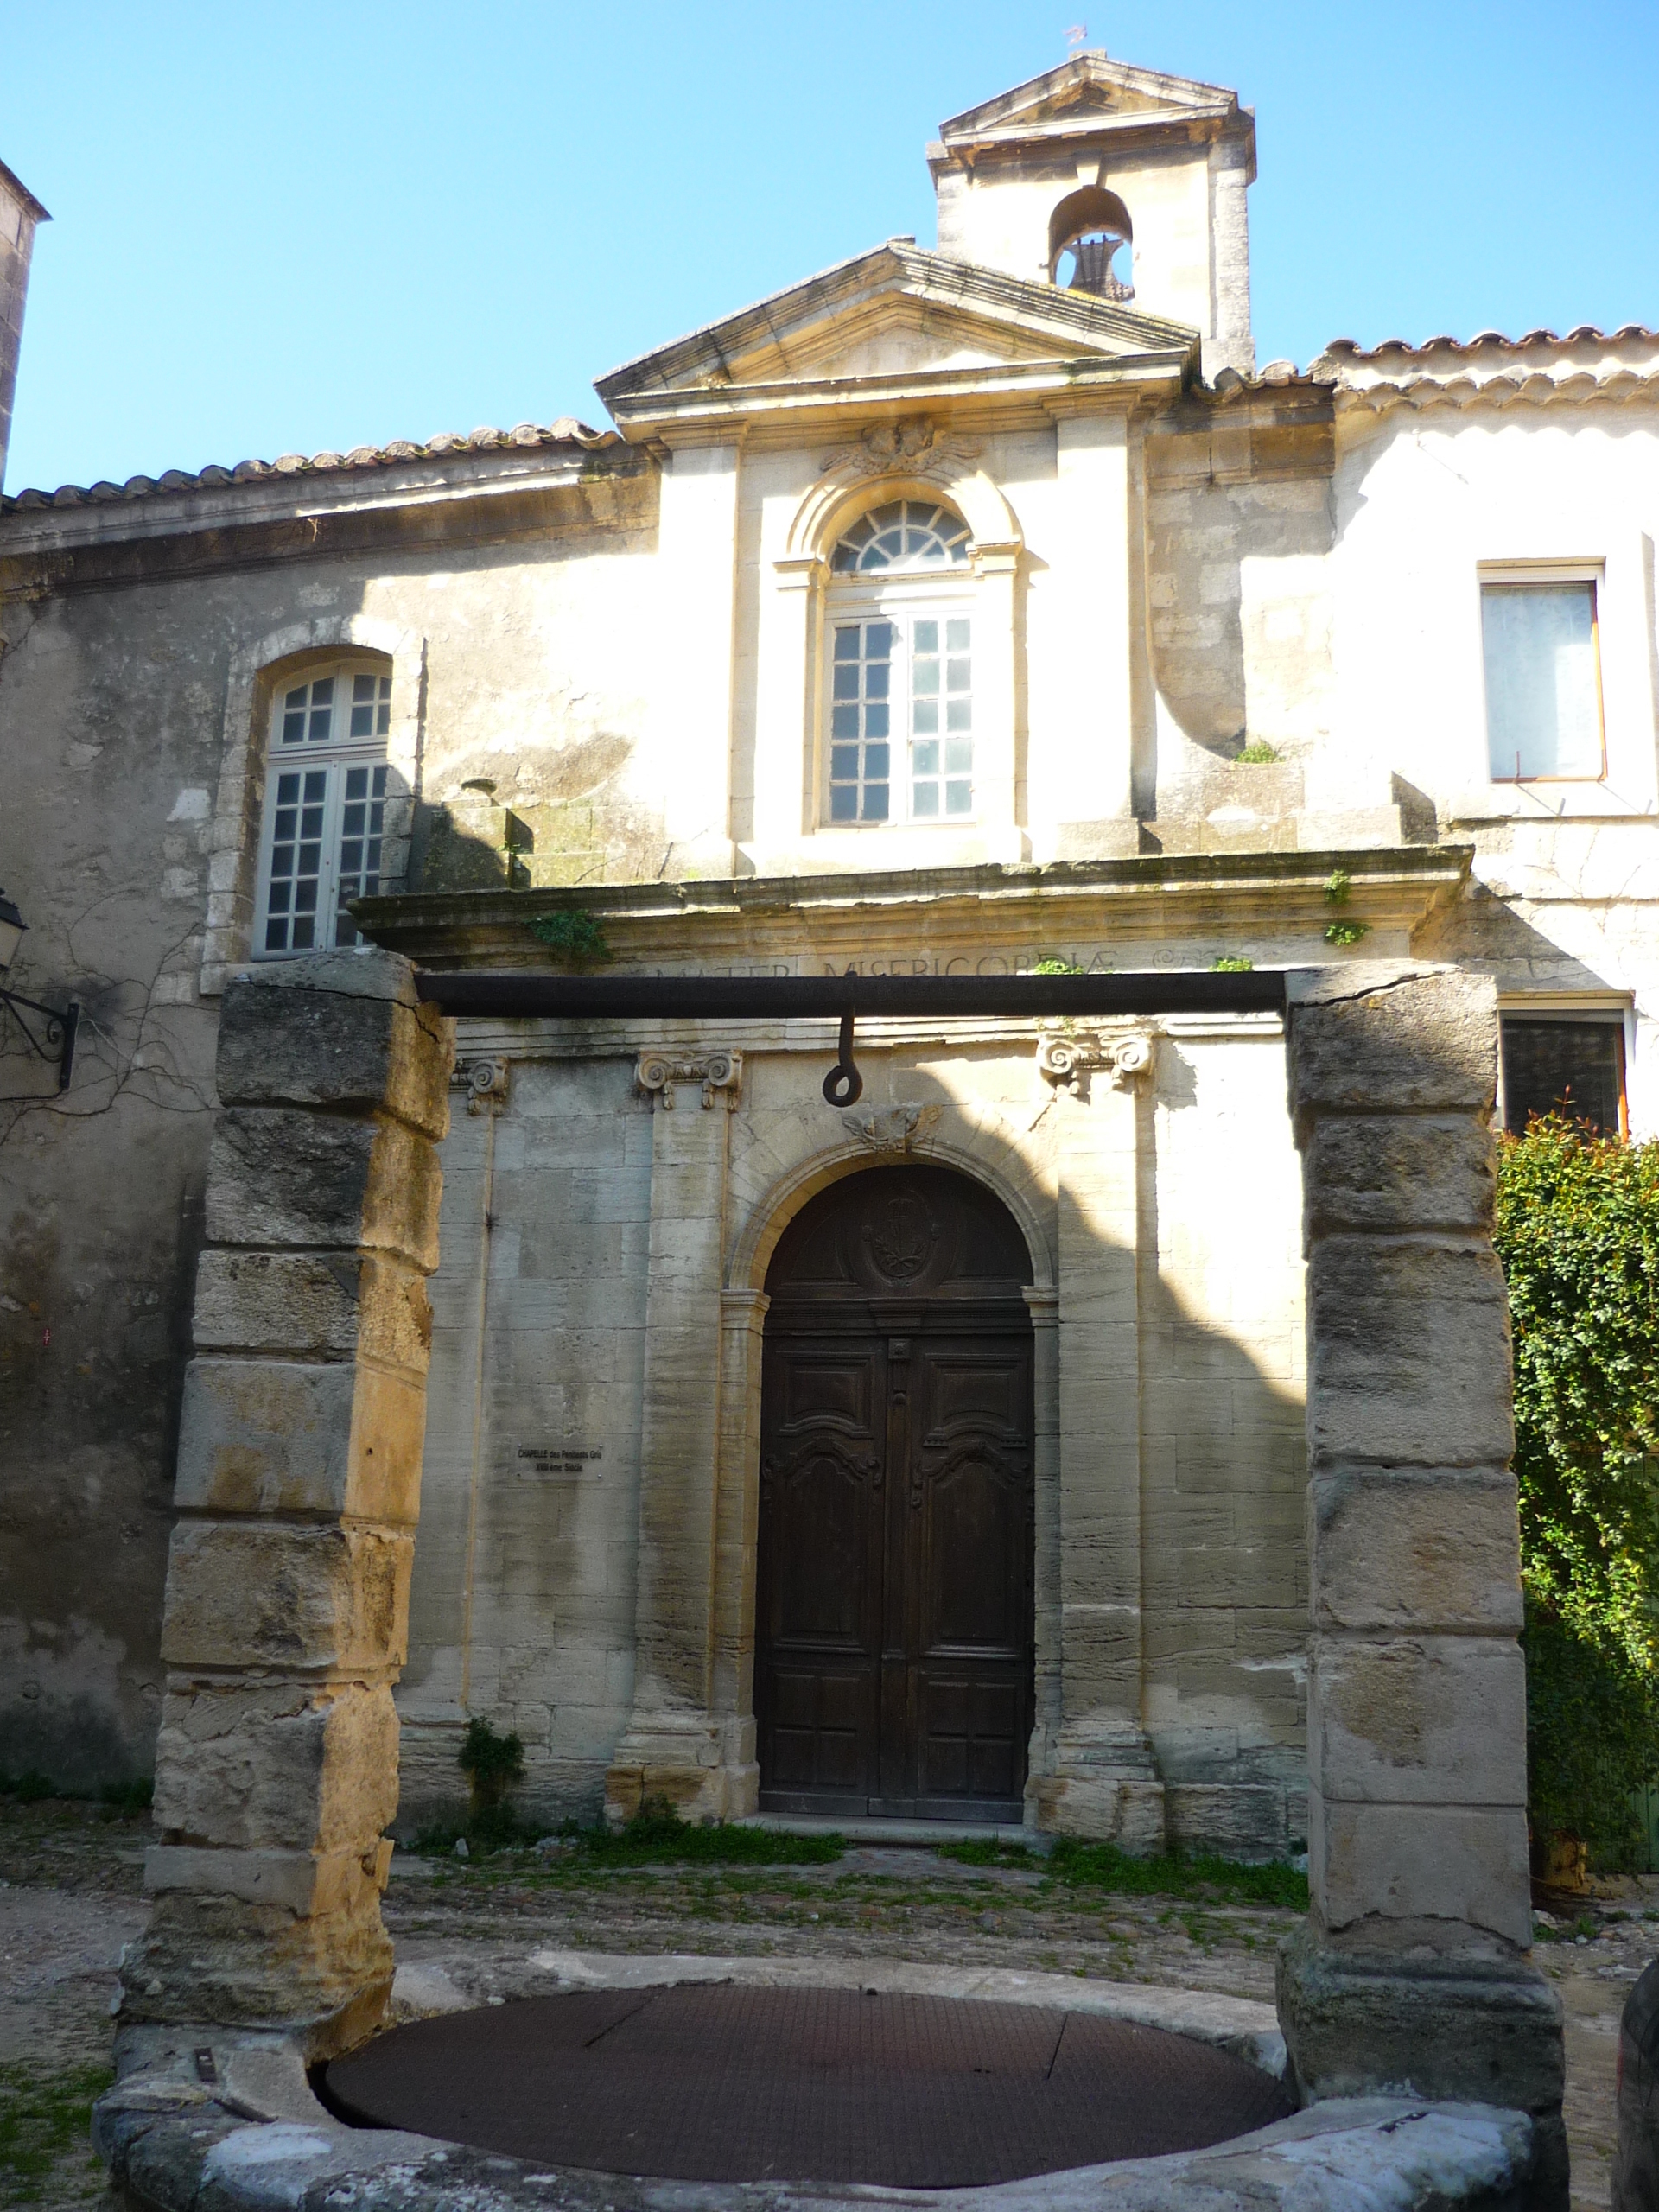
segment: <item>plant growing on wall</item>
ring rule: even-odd
[[[518,1823],[510,1796],[524,1773],[524,1747],[518,1732],[499,1733],[486,1717],[475,1716],[470,1720],[457,1760],[467,1778],[470,1801],[468,1835],[484,1849],[493,1849],[515,1840]]]
[[[1258,740],[1245,745],[1235,757],[1238,763],[1245,765],[1263,765],[1277,761],[1280,757],[1274,747],[1265,740]]]
[[[570,907],[532,918],[528,927],[537,940],[563,957],[575,962],[608,960],[612,956],[601,925],[592,914],[582,909]]]
[[[1247,957],[1224,955],[1217,957],[1211,963],[1211,973],[1246,973],[1254,971],[1254,960]]]
[[[1630,1145],[1552,1115],[1499,1141],[1496,1243],[1508,1281],[1515,1350],[1515,1403],[1528,1661],[1529,1808],[1536,1849],[1561,1836],[1577,1837],[1605,1859],[1624,1857],[1636,1839],[1631,1793],[1659,1775],[1659,1143]]]

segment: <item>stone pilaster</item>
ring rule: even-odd
[[[1044,1038],[1038,1050],[1039,1078],[1053,1087],[1058,1175],[1058,1550],[1059,1640],[1058,1724],[1048,1752],[1049,1770],[1030,1791],[1041,1827],[1114,1840],[1129,1851],[1161,1850],[1165,1839],[1164,1795],[1144,1726],[1138,1273],[1141,1215],[1135,1083],[1152,1065],[1149,1039],[1135,1033],[1110,1037]]]
[[[1290,1101],[1304,1166],[1308,1321],[1310,1920],[1280,1959],[1280,2012],[1298,2083],[1310,2100],[1389,2089],[1529,2110],[1540,2131],[1540,2161],[1529,2204],[1566,2204],[1559,2003],[1532,1963],[1526,1821],[1525,1679],[1522,1661],[1507,1300],[1491,1238],[1494,1182],[1491,1137],[1497,1038],[1495,990],[1488,980],[1448,970],[1340,970],[1298,978],[1289,1022]]]
[[[636,1591],[635,1688],[632,1711],[607,1777],[607,1813],[613,1821],[626,1818],[649,1796],[665,1796],[692,1818],[736,1809],[728,1772],[728,1732],[714,1711],[715,1506],[723,1379],[721,1286],[725,1238],[730,1112],[740,1096],[742,1063],[737,1054],[717,1052],[687,1057],[647,1052],[638,1062],[635,1087],[652,1103],[653,1133]]]
[[[216,1071],[222,1109],[212,1142],[194,1318],[196,1356],[187,1370],[162,1638],[169,1678],[158,1745],[149,1925],[123,1967],[122,2022],[218,2022],[291,2030],[321,2054],[372,2024],[390,1986],[392,1953],[378,1911],[397,1799],[397,1725],[391,1692],[405,1653],[409,1580],[418,1510],[430,1318],[424,1279],[435,1264],[439,1173],[435,1144],[447,1129],[450,1027],[416,999],[408,962],[378,952],[270,964],[232,984],[225,997]]]

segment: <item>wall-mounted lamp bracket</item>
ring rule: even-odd
[[[80,1012],[79,1001],[72,999],[65,1008],[60,1010],[0,988],[0,1004],[11,1013],[27,1044],[41,1060],[58,1067],[58,1094],[67,1090],[72,1077],[75,1042]],[[23,1008],[41,1018],[42,1033],[39,1036],[25,1016]]]

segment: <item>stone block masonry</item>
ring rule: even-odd
[[[1279,2012],[1298,2085],[1310,2101],[1389,2089],[1528,2110],[1535,2123],[1537,2162],[1523,2202],[1564,2208],[1567,2196],[1560,2005],[1530,1961],[1523,1662],[1516,1641],[1521,1614],[1508,1318],[1503,1277],[1491,1246],[1493,1110],[1497,1041],[1496,991],[1488,980],[1449,970],[1349,970],[1299,977],[1288,1027],[1291,1109],[1304,1168],[1308,1334],[1310,1923],[1279,1961]]]
[[[437,1141],[446,1133],[452,1038],[443,1020],[417,1002],[405,961],[375,954],[325,956],[255,970],[227,991],[216,1069],[222,1108],[210,1156],[207,1248],[196,1282],[195,1356],[186,1377],[162,1644],[169,1676],[158,1746],[149,1927],[123,1968],[122,2024],[207,2023],[287,2029],[315,2056],[338,2047],[373,2024],[390,1986],[393,1961],[378,1910],[397,1795],[397,1726],[391,1691],[404,1656],[431,1329],[424,1278],[436,1263]]]

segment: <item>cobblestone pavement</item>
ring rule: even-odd
[[[1051,1880],[1039,1866],[968,1867],[915,1849],[859,1847],[827,1866],[616,1868],[397,1857],[385,1910],[404,1963],[437,1967],[481,2003],[547,1988],[530,1955],[539,1949],[898,1959],[1065,1973],[1272,2000],[1274,1948],[1297,1916],[1269,1906],[1112,1894]],[[60,2212],[98,2203],[98,2170],[73,2133],[44,2177],[20,2172],[3,2121],[21,2115],[29,2142],[56,2141],[109,2065],[112,1974],[121,1946],[141,1928],[144,1821],[113,1820],[83,1807],[0,1801],[0,2206],[29,2203]],[[1575,2208],[1607,2206],[1618,2018],[1626,1992],[1659,1941],[1659,1881],[1588,1910],[1576,1927],[1542,1928],[1535,1958],[1560,1989],[1567,2013],[1568,2107]]]

